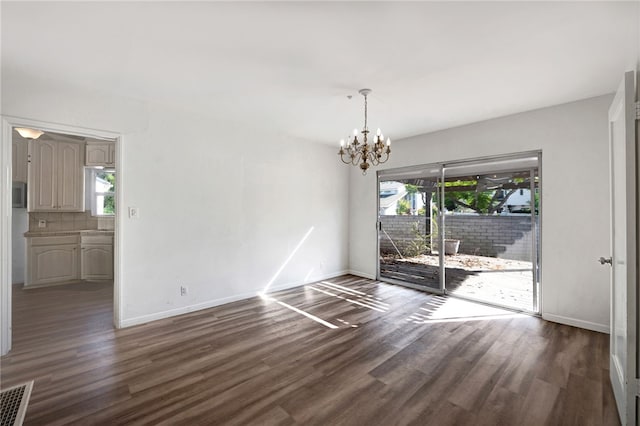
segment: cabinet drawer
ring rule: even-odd
[[[78,235],[70,235],[68,236],[60,236],[38,237],[29,237],[29,244],[32,246],[59,245],[70,244],[78,244]]]
[[[113,245],[113,236],[92,235],[90,236],[81,236],[81,245]]]

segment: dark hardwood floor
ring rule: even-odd
[[[351,276],[346,276],[273,294],[268,298],[255,298],[121,330],[112,329],[112,286],[103,284],[74,285],[27,290],[14,286],[13,351],[0,360],[2,387],[36,379],[25,425],[89,424],[119,424],[394,425],[619,425],[608,375],[608,336],[543,320]]]

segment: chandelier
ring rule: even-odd
[[[362,89],[358,92],[364,96],[364,126],[362,130],[362,141],[358,141],[358,129],[354,129],[353,136],[348,137],[345,145],[345,140],[341,139],[339,154],[342,161],[346,164],[351,164],[355,166],[359,166],[364,176],[371,165],[376,166],[387,161],[390,153],[390,138],[387,139],[385,146],[384,137],[379,127],[371,143],[369,143],[368,138],[369,131],[367,125],[367,96],[372,92],[371,89]]]

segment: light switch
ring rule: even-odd
[[[129,207],[129,218],[134,219],[138,219],[140,214],[139,211],[140,210],[136,207]]]
[[[45,228],[46,226],[46,220],[40,219],[38,222],[38,227],[41,228]]]

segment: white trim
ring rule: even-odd
[[[218,306],[225,304],[260,296],[261,291],[252,291],[231,296],[199,303],[155,313],[149,314],[127,319],[121,321],[121,327],[129,327],[188,313]],[[341,270],[322,277],[317,277],[310,281],[304,281],[288,283],[269,288],[269,294],[277,291],[289,289],[306,285],[319,281],[325,280],[348,274],[347,270]]]
[[[11,144],[13,127],[29,127],[52,132],[116,141],[116,173],[120,175],[119,170],[121,162],[120,149],[122,138],[120,134],[110,131],[73,126],[25,118],[3,115],[2,120],[2,142],[0,152],[0,168],[1,172],[0,181],[2,200],[0,204],[0,251],[1,259],[0,264],[2,272],[0,276],[0,354],[5,355],[11,348],[11,316],[12,310],[11,299],[12,295],[11,280],[11,180],[12,173]],[[114,326],[119,328],[122,308],[121,289],[122,283],[120,269],[120,246],[122,239],[118,217],[123,213],[121,199],[120,190],[116,194],[118,203],[114,235],[115,239],[114,244]]]
[[[596,323],[563,316],[553,314],[543,313],[541,317],[545,320],[562,324],[581,328],[608,334],[610,333],[610,329],[609,325]]]
[[[11,156],[12,152],[11,135],[11,126],[4,118],[2,121],[2,142],[0,145],[0,182],[2,198],[0,205],[0,269],[2,272],[0,275],[0,355],[4,355],[8,353],[11,348],[12,312],[11,268],[12,262],[11,243],[12,199],[11,201],[12,161]]]
[[[122,321],[124,305],[123,296],[124,281],[121,267],[122,263],[122,253],[124,245],[123,230],[122,221],[127,213],[123,201],[123,188],[124,176],[123,169],[122,144],[124,143],[125,137],[121,135],[116,138],[114,158],[118,189],[115,194],[116,198],[116,213],[114,221],[114,291],[113,320],[116,328],[123,328]]]
[[[373,280],[377,280],[377,279],[375,275],[359,271],[350,269],[349,271],[348,269],[348,273],[352,275]]]

